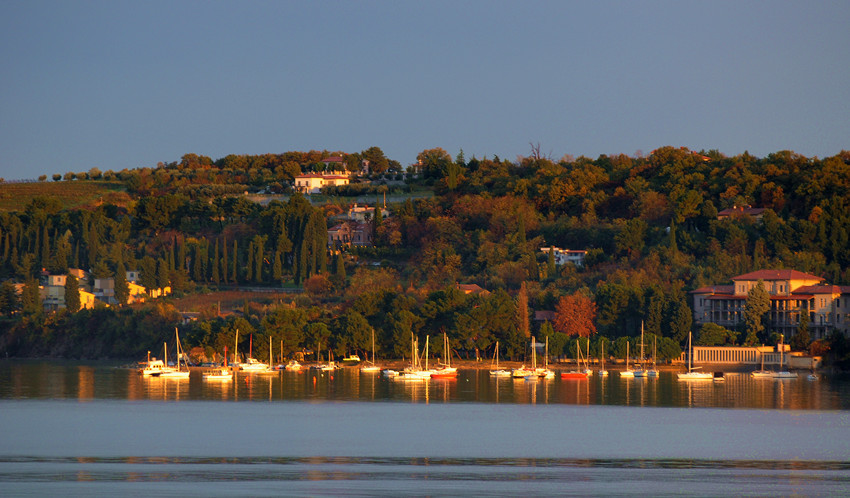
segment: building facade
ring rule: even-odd
[[[788,337],[795,335],[803,313],[808,316],[811,339],[823,339],[836,330],[846,335],[850,332],[850,286],[840,286],[824,284],[824,278],[794,270],[760,270],[732,278],[732,284],[708,286],[692,291],[695,326],[712,323],[731,329],[739,329],[745,325],[745,308],[748,292],[761,281],[770,296],[770,307],[767,328]]]

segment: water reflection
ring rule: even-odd
[[[347,368],[330,372],[307,370],[300,372],[283,371],[272,375],[237,374],[231,382],[204,381],[200,370],[192,371],[190,379],[146,378],[129,369],[106,364],[47,361],[7,361],[0,362],[0,399],[113,399],[179,401],[183,400],[248,401],[310,400],[315,401],[399,401],[413,403],[483,402],[488,403],[592,405],[748,408],[806,410],[850,409],[850,383],[847,378],[822,377],[819,381],[809,381],[804,377],[789,380],[755,379],[745,374],[727,374],[724,382],[680,382],[673,372],[662,372],[658,378],[620,378],[615,371],[608,377],[593,375],[586,379],[575,380],[555,378],[532,381],[508,378],[492,378],[486,370],[460,370],[456,379],[411,380],[393,379],[374,373],[362,373],[356,368]]]

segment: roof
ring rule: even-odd
[[[803,286],[798,288],[793,291],[793,294],[841,294],[846,291],[840,286],[834,285],[811,285],[809,286]]]
[[[784,269],[782,270],[761,270],[737,276],[732,278],[733,281],[746,280],[808,280],[823,281],[824,279],[820,277],[794,270]]]
[[[725,216],[740,216],[744,215],[757,216],[762,214],[767,209],[763,208],[754,208],[750,206],[734,206],[731,208],[724,209],[718,212],[718,217]]]
[[[319,178],[323,179],[349,179],[349,177],[344,175],[326,175],[318,174],[312,173],[314,174],[306,174],[298,175],[294,178],[297,179]]]
[[[546,310],[540,310],[538,311],[534,311],[534,321],[554,321],[556,315],[556,311]]]
[[[334,157],[329,157],[322,160],[323,163],[328,163],[332,162],[341,163],[345,160],[341,157],[337,156],[332,156]]]
[[[696,294],[730,294],[730,295],[734,293],[734,285],[715,285],[713,286],[709,286],[696,289],[689,293]]]

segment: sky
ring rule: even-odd
[[[648,153],[663,145],[760,156],[787,149],[809,157],[828,157],[850,148],[850,2],[840,1],[446,1],[158,1],[6,0],[0,3],[0,177],[10,180],[69,172],[149,167],[195,152],[216,159],[232,154],[262,154],[311,149],[356,152],[378,145],[388,158],[411,165],[420,151],[441,146],[453,156],[515,158],[531,154],[532,143],[550,157]]]

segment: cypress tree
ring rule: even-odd
[[[254,241],[255,255],[254,260],[256,265],[254,275],[254,279],[256,283],[261,283],[263,280],[264,247],[265,237],[261,236],[255,236]]]
[[[21,298],[21,304],[23,313],[30,315],[41,313],[41,305],[39,293],[38,282],[32,278],[28,278],[23,288]]]
[[[123,305],[127,304],[129,297],[129,285],[126,279],[126,270],[123,262],[119,261],[114,276],[114,295],[119,305]]]
[[[235,284],[238,283],[238,250],[237,241],[235,238],[233,242],[232,260],[233,264],[232,265],[232,273],[231,282]]]
[[[68,311],[73,312],[79,311],[81,306],[79,286],[78,279],[73,275],[67,275],[64,289],[65,293],[65,306]]]
[[[228,270],[227,247],[227,243],[226,239],[222,239],[222,252],[221,259],[219,263],[221,267],[221,271],[222,281],[227,284],[228,280]]]
[[[554,250],[554,246],[549,248],[549,250],[547,263],[548,267],[548,275],[549,279],[554,279],[556,276],[556,268]]]
[[[253,261],[254,251],[254,244],[252,240],[249,244],[247,251],[247,258],[245,280],[247,282],[253,281],[253,269],[254,265]]]
[[[346,275],[344,260],[341,250],[336,253],[335,270],[335,275],[343,282],[345,281]]]
[[[213,258],[211,262],[212,274],[212,279],[213,283],[217,285],[220,283],[219,266],[219,257],[220,259],[219,250],[219,242],[217,238],[216,240],[214,250],[214,254]]]
[[[273,277],[274,281],[282,283],[282,266],[281,255],[280,251],[275,251],[274,257],[273,268]]]

